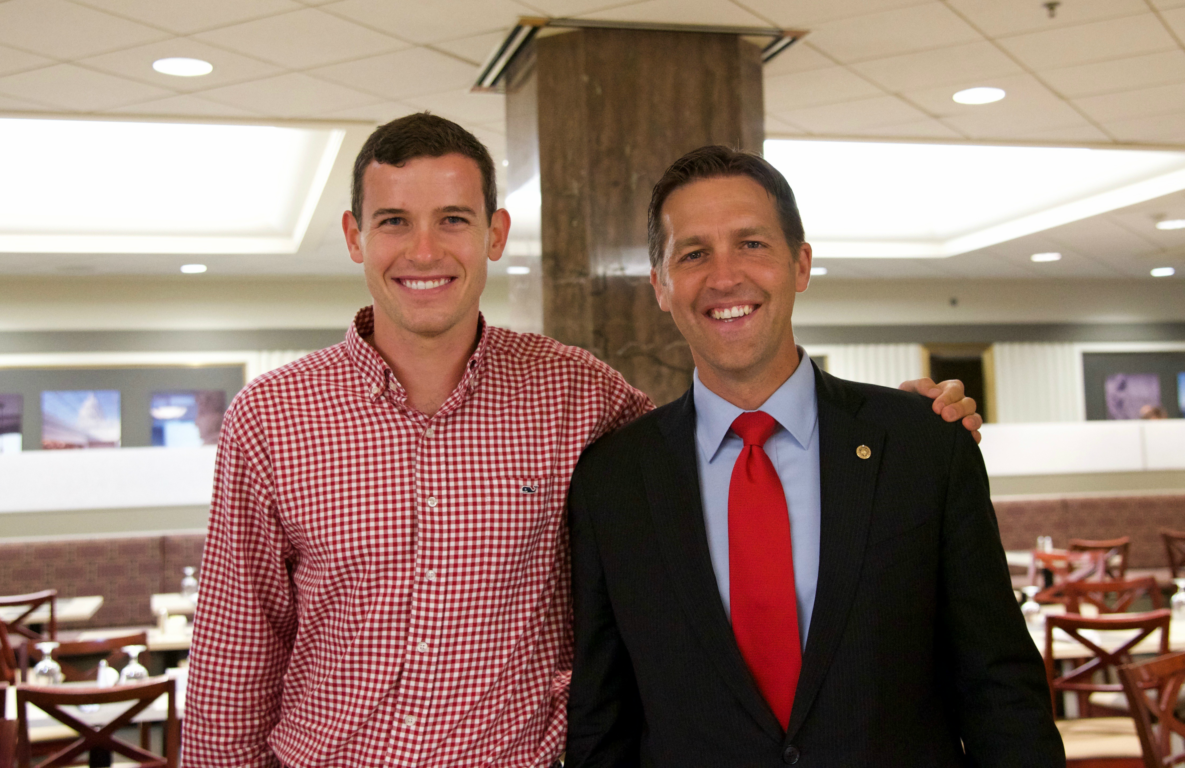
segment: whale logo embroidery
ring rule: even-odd
[[[526,486],[526,485],[521,487],[521,492],[524,494],[535,494],[538,490],[538,486],[534,485]]]

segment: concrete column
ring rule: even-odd
[[[648,282],[649,265],[646,243],[646,213],[652,187],[672,160],[694,148],[716,142],[761,152],[764,135],[760,48],[732,34],[602,29],[545,30],[520,53],[507,72],[507,142],[509,201],[542,200],[539,221],[543,287],[543,332],[561,341],[590,350],[661,404],[678,397],[690,384],[693,366],[689,352],[670,317],[659,310]]]

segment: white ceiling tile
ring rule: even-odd
[[[1169,25],[1179,38],[1185,37],[1185,6],[1172,10],[1166,11],[1162,14],[1165,21]]]
[[[642,0],[519,0],[519,4],[524,7],[524,15],[541,15],[553,18],[571,18],[583,14],[640,2]]]
[[[1090,22],[1149,12],[1145,0],[1075,0],[1059,3],[1052,18],[1044,3],[1031,0],[949,0],[950,5],[991,38],[1079,25]]]
[[[806,72],[779,76],[765,79],[764,103],[767,112],[781,113],[804,107],[854,100],[869,97],[884,95],[881,89],[843,67],[833,67]]]
[[[943,122],[971,138],[990,140],[1020,140],[1040,132],[1050,133],[1075,131],[1090,124],[1069,106],[1061,102],[1034,110],[992,111],[943,117]]]
[[[244,118],[259,117],[260,113],[211,101],[194,95],[186,94],[133,104],[108,110],[111,113],[131,115],[212,118]]]
[[[763,66],[763,75],[766,79],[781,75],[832,67],[836,65],[834,61],[811,46],[808,40],[802,40],[792,45]]]
[[[1166,144],[1185,144],[1185,112],[1181,113],[1169,114],[1126,120],[1113,121],[1104,123],[1103,127],[1119,141],[1143,143]]]
[[[461,58],[479,67],[493,52],[499,48],[506,36],[505,32],[499,31],[455,40],[436,43],[433,47]]]
[[[208,43],[293,69],[304,69],[406,48],[407,44],[386,35],[314,9],[304,9],[198,34],[197,38]]]
[[[530,15],[526,8],[509,0],[435,0],[429,3],[394,3],[389,0],[342,0],[321,6],[323,11],[348,19],[416,44],[425,44],[457,39],[500,30],[509,31],[521,15]]]
[[[11,98],[0,94],[0,113],[39,112],[37,113],[51,111],[52,107],[46,104],[21,99]]]
[[[1171,83],[1185,82],[1185,50],[1170,50],[1162,52],[1103,62],[1058,69],[1046,70],[1040,73],[1041,78],[1062,95],[1072,98]]]
[[[415,97],[406,100],[409,104],[434,112],[468,126],[497,121],[505,123],[505,96],[493,93],[472,93],[467,90],[461,90]]]
[[[455,90],[472,85],[477,76],[476,67],[444,54],[425,48],[416,47],[378,56],[310,70],[310,74],[392,100],[430,93]]]
[[[206,44],[191,38],[176,38],[170,40],[127,49],[81,60],[79,64],[108,73],[183,92],[193,92],[238,82],[281,74],[283,70],[277,66]],[[167,57],[189,57],[209,61],[215,68],[210,74],[198,77],[179,77],[161,74],[152,68],[153,61]]]
[[[0,93],[18,98],[47,103],[66,110],[84,112],[109,109],[124,105],[174,95],[168,90],[89,70],[70,64],[60,64],[49,67],[0,78]]]
[[[991,113],[1015,113],[1019,111],[1028,112],[1065,105],[1061,99],[1031,75],[1020,74],[1004,77],[983,78],[934,87],[905,91],[903,95],[921,108],[937,116],[981,115]],[[1007,95],[1003,100],[988,104],[976,105],[966,105],[955,102],[952,97],[958,91],[969,86],[989,86],[1003,89]]]
[[[1178,83],[1137,90],[1131,90],[1080,98],[1075,100],[1076,105],[1094,119],[1101,122],[1107,122],[1172,113],[1185,112],[1185,84]]]
[[[179,34],[188,34],[247,21],[301,8],[302,6],[292,0],[201,0],[197,2],[190,0],[73,0],[76,2],[120,16],[132,19]]]
[[[777,116],[800,126],[815,135],[844,135],[852,131],[888,125],[919,122],[927,119],[926,115],[896,97],[886,96],[875,98],[789,111]]]
[[[1158,9],[1165,10],[1174,8],[1185,7],[1185,0],[1151,0],[1152,4],[1158,8]]]
[[[0,43],[59,59],[68,60],[168,38],[168,33],[62,0],[9,0],[0,4]]]
[[[845,63],[868,60],[982,40],[982,36],[944,5],[934,2],[926,4],[826,23],[816,26],[809,39],[815,47]]]
[[[366,121],[378,124],[383,124],[400,117],[418,111],[414,106],[397,102],[384,101],[378,103],[325,113],[322,117],[329,119],[351,120]]]
[[[647,0],[606,10],[580,14],[581,18],[619,21],[725,25],[768,27],[768,23],[763,19],[726,0]]]
[[[308,117],[378,102],[374,96],[299,73],[291,73],[282,76],[214,89],[200,93],[203,98],[272,116],[283,117]]]
[[[852,68],[891,91],[898,92],[946,84],[971,82],[980,79],[1020,74],[1023,70],[992,43],[980,41],[968,44],[852,64]]]
[[[789,122],[767,113],[764,119],[764,127],[766,138],[771,138],[806,135],[807,132]]]
[[[1037,70],[1044,70],[1156,52],[1176,48],[1176,43],[1153,14],[1145,14],[999,39],[999,43],[1028,66]]]
[[[920,139],[960,139],[965,137],[936,119],[928,119],[916,122],[866,128],[858,128],[850,129],[849,134],[856,136],[865,136],[869,138]]]
[[[929,4],[933,0],[797,0],[791,3],[784,0],[744,0],[743,4],[784,28],[807,28],[826,22],[913,6]]]
[[[0,75],[15,73],[53,64],[54,60],[4,46],[0,46]]]
[[[1077,125],[1070,125],[1052,129],[1042,129],[1016,134],[1013,138],[1019,140],[1052,143],[1066,143],[1070,144],[1087,143],[1112,143],[1113,138],[1097,127],[1088,123]]]

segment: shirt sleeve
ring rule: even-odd
[[[297,627],[295,592],[289,570],[295,555],[279,523],[263,428],[247,401],[239,400],[225,419],[218,446],[211,511],[201,568],[200,594],[191,647],[181,763],[187,768],[212,766],[266,768],[280,765],[266,741],[280,716],[281,686]]]
[[[611,433],[635,420],[656,407],[651,399],[644,393],[628,384],[622,376],[616,372],[609,389],[608,397],[609,403],[601,428],[594,437],[594,441],[607,434]]]

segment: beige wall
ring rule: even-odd
[[[209,276],[145,277],[24,277],[0,276],[0,331],[178,329],[335,328],[345,326],[357,308],[371,302],[361,276],[340,278],[229,278]],[[1012,281],[904,280],[832,280],[816,278],[795,309],[798,325],[978,324],[983,323],[1126,323],[1185,321],[1185,308],[1179,280],[1016,280]],[[482,308],[491,323],[507,324],[509,285],[506,275],[491,275]],[[951,297],[958,298],[957,307],[950,306]]]

